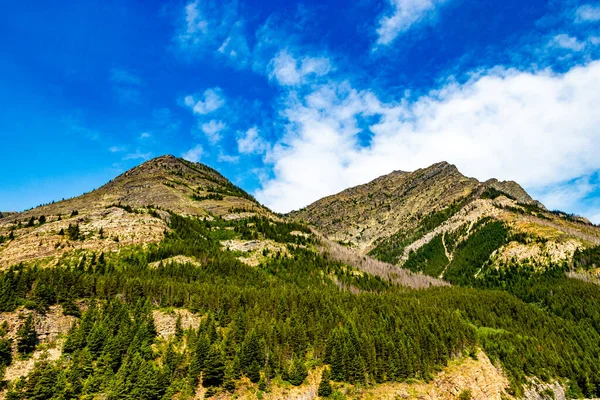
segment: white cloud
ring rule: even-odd
[[[558,34],[553,37],[550,44],[554,46],[574,51],[581,51],[585,49],[586,44],[580,41],[575,37],[573,37],[567,34]]]
[[[194,162],[199,162],[203,154],[203,147],[199,144],[187,151],[182,154],[181,157],[189,161]]]
[[[151,137],[152,136],[151,133],[147,132],[142,132],[139,137],[141,139],[147,139]]]
[[[600,6],[596,5],[596,6],[588,4],[580,6],[576,11],[575,17],[576,22],[591,22],[600,21]]]
[[[412,26],[421,22],[434,16],[436,11],[447,0],[388,0],[393,10],[391,15],[383,16],[379,21],[379,27],[377,30],[378,38],[376,43],[379,45],[388,45],[393,41],[401,34],[409,30]]]
[[[281,50],[270,63],[270,68],[269,77],[276,80],[281,85],[288,86],[298,85],[304,83],[308,77],[318,77],[323,76],[330,72],[331,68],[331,63],[326,57],[304,57],[300,59],[296,59],[286,50]]]
[[[125,151],[125,147],[119,146],[113,146],[109,148],[109,150],[111,153],[115,153]]]
[[[398,103],[384,103],[371,91],[356,91],[347,83],[334,83],[321,86],[302,99],[290,94],[282,113],[288,130],[283,139],[268,152],[267,159],[272,165],[274,177],[266,181],[256,195],[258,199],[278,212],[302,207],[318,199],[355,185],[363,183],[394,170],[413,170],[444,160],[454,163],[465,174],[483,180],[492,178],[516,180],[530,190],[542,192],[548,188],[600,170],[600,129],[600,114],[596,111],[600,100],[600,61],[583,66],[575,67],[564,74],[541,71],[534,73],[497,68],[480,73],[464,84],[451,83],[414,101],[404,100]],[[367,146],[361,146],[359,138],[365,117],[370,117],[372,138]]]
[[[533,192],[532,195],[541,200],[548,209],[571,210],[575,209],[583,199],[597,190],[596,185],[592,184],[589,176],[585,176],[571,182],[567,182],[542,188]]]
[[[223,163],[231,163],[235,164],[239,162],[239,157],[237,156],[228,155],[221,153],[220,153],[218,157],[218,162]]]
[[[207,137],[210,143],[214,144],[220,141],[222,137],[220,133],[222,131],[227,127],[222,121],[212,120],[208,121],[210,122],[200,124],[200,128]]]
[[[249,129],[244,133],[238,136],[237,142],[238,146],[238,151],[243,154],[257,154],[262,153],[266,151],[268,147],[266,142],[262,138],[259,134],[258,129],[255,127]]]
[[[600,225],[600,212],[597,213],[590,216],[592,217],[589,218],[591,222],[595,224]],[[594,210],[597,211],[599,210]]]
[[[200,98],[196,98],[190,94],[184,98],[184,104],[193,110],[195,114],[205,115],[214,112],[225,104],[225,99],[220,88],[212,88],[204,91],[204,92]]]

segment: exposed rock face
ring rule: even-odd
[[[345,190],[335,195],[324,198],[301,210],[291,213],[290,217],[308,222],[331,239],[350,243],[356,246],[361,253],[367,253],[379,238],[390,236],[400,229],[409,230],[414,229],[419,223],[422,217],[434,211],[443,209],[454,202],[471,194],[480,184],[476,179],[464,177],[453,165],[442,162],[427,168],[418,170],[412,173],[397,171],[366,184]]]
[[[517,183],[513,181],[499,181],[496,179],[491,179],[483,183],[482,187],[484,188],[491,187],[497,190],[505,193],[516,200],[519,203],[536,205],[537,207],[545,209],[542,203],[531,198],[531,196]]]

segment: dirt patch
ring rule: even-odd
[[[236,251],[244,253],[246,254],[237,258],[244,263],[251,266],[258,266],[268,258],[276,254],[287,255],[288,251],[286,245],[281,243],[275,242],[271,240],[256,240],[246,241],[235,239],[231,240],[221,241],[223,248],[230,251]]]
[[[197,329],[202,318],[186,309],[176,309],[169,311],[153,310],[153,316],[157,332],[160,337],[168,338],[174,335],[176,330],[176,323],[178,316],[181,316],[181,324],[183,329]]]
[[[200,267],[203,265],[194,258],[186,256],[180,255],[170,257],[162,260],[151,263],[149,265],[150,268],[157,268],[161,264],[166,265],[171,263],[180,264],[190,264],[196,267]]]

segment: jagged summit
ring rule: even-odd
[[[600,230],[582,219],[559,213],[551,213],[539,202],[535,200],[516,182],[491,179],[484,182],[463,175],[456,166],[447,162],[440,162],[413,172],[396,171],[365,184],[347,189],[337,194],[321,199],[301,210],[290,213],[290,217],[313,225],[330,239],[346,244],[363,254],[369,254],[385,261],[402,265],[411,254],[437,238],[444,242],[447,235],[452,235],[453,245],[468,238],[474,231],[473,227],[480,221],[498,220],[502,222],[510,232],[535,239],[522,239],[525,243],[507,243],[505,247],[498,251],[498,257],[533,260],[537,263],[562,262],[569,259],[575,250],[593,244],[600,244]],[[442,258],[452,259],[452,249],[446,246],[446,254]]]

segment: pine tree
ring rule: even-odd
[[[219,386],[222,384],[224,377],[224,370],[225,368],[222,355],[220,349],[215,345],[213,345],[209,352],[207,357],[205,363],[203,378],[203,386],[208,387],[215,386]]]
[[[242,353],[240,358],[242,370],[247,373],[249,367],[255,362],[259,364],[259,368],[263,364],[262,349],[261,343],[255,330],[254,330],[247,334],[242,345]]]
[[[181,339],[182,338],[184,333],[183,330],[182,325],[182,321],[181,314],[178,314],[176,321],[175,328],[175,337],[179,339]]]
[[[153,400],[159,398],[158,372],[151,362],[143,362],[137,373],[137,378],[135,381],[135,385],[130,395],[130,398],[144,400]]]
[[[37,333],[35,329],[35,325],[32,312],[30,313],[27,318],[25,322],[19,329],[17,332],[17,349],[20,354],[25,355],[32,353],[34,351],[37,344]]]
[[[190,364],[188,374],[192,381],[194,385],[198,382],[200,375],[205,368],[205,364],[208,354],[210,350],[210,346],[208,338],[204,335],[200,335],[197,340],[192,360]]]
[[[292,363],[288,372],[288,380],[292,385],[297,386],[301,385],[308,375],[307,370],[302,359],[298,357],[294,357]]]
[[[235,383],[235,379],[237,379],[234,369],[232,364],[231,363],[226,366],[225,371],[223,384],[223,388],[231,393],[233,393],[234,392],[236,387]]]
[[[87,346],[91,353],[94,357],[98,357],[101,353],[107,336],[105,327],[102,324],[96,323],[90,332],[87,339]]]
[[[9,366],[12,362],[12,353],[11,342],[8,340],[4,339],[0,339],[0,370],[4,367]]]
[[[323,371],[320,383],[318,389],[318,396],[323,397],[327,397],[331,395],[333,390],[330,381],[330,373],[329,371],[326,367]]]
[[[255,383],[259,382],[261,377],[260,374],[260,366],[258,362],[254,361],[247,370],[246,372],[246,376],[250,379],[251,382]]]

